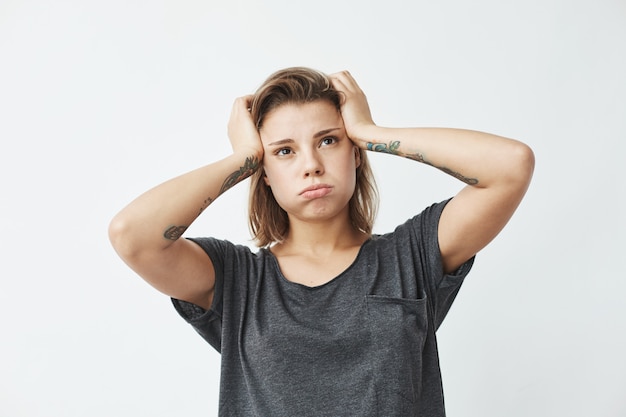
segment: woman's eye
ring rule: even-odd
[[[326,138],[322,139],[322,145],[330,145],[336,142],[338,140],[334,137],[324,137]]]
[[[281,148],[283,149],[279,149],[276,153],[278,155],[287,155],[291,154],[291,149],[287,148]]]

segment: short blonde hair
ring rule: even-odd
[[[265,116],[281,105],[308,103],[320,100],[330,101],[340,112],[342,94],[333,88],[327,75],[312,69],[301,67],[294,67],[277,71],[264,82],[255,93],[251,107],[251,113],[258,130],[262,127]],[[284,240],[289,230],[289,221],[287,213],[277,203],[270,188],[264,182],[265,171],[261,166],[251,177],[249,201],[249,222],[250,230],[257,246],[262,247]],[[356,184],[354,193],[349,202],[349,212],[351,223],[356,229],[368,234],[371,234],[378,206],[378,194],[372,170],[365,151],[359,148],[360,164],[356,170]]]

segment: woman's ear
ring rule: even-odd
[[[361,162],[361,150],[355,145],[354,144],[355,160],[355,167],[357,168],[360,166]]]
[[[267,176],[264,172],[263,177],[263,179],[266,186],[270,186],[270,184]]]

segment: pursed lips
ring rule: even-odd
[[[329,194],[332,190],[332,186],[327,184],[316,184],[306,188],[298,194],[305,198],[311,199],[323,197]]]

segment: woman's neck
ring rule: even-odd
[[[302,253],[311,254],[331,254],[338,250],[342,250],[356,246],[360,247],[370,236],[367,234],[354,228],[354,227],[348,219],[337,219],[321,222],[312,223],[298,220],[299,219],[290,219],[289,231],[287,236],[284,241],[275,246],[275,252],[286,254]]]

